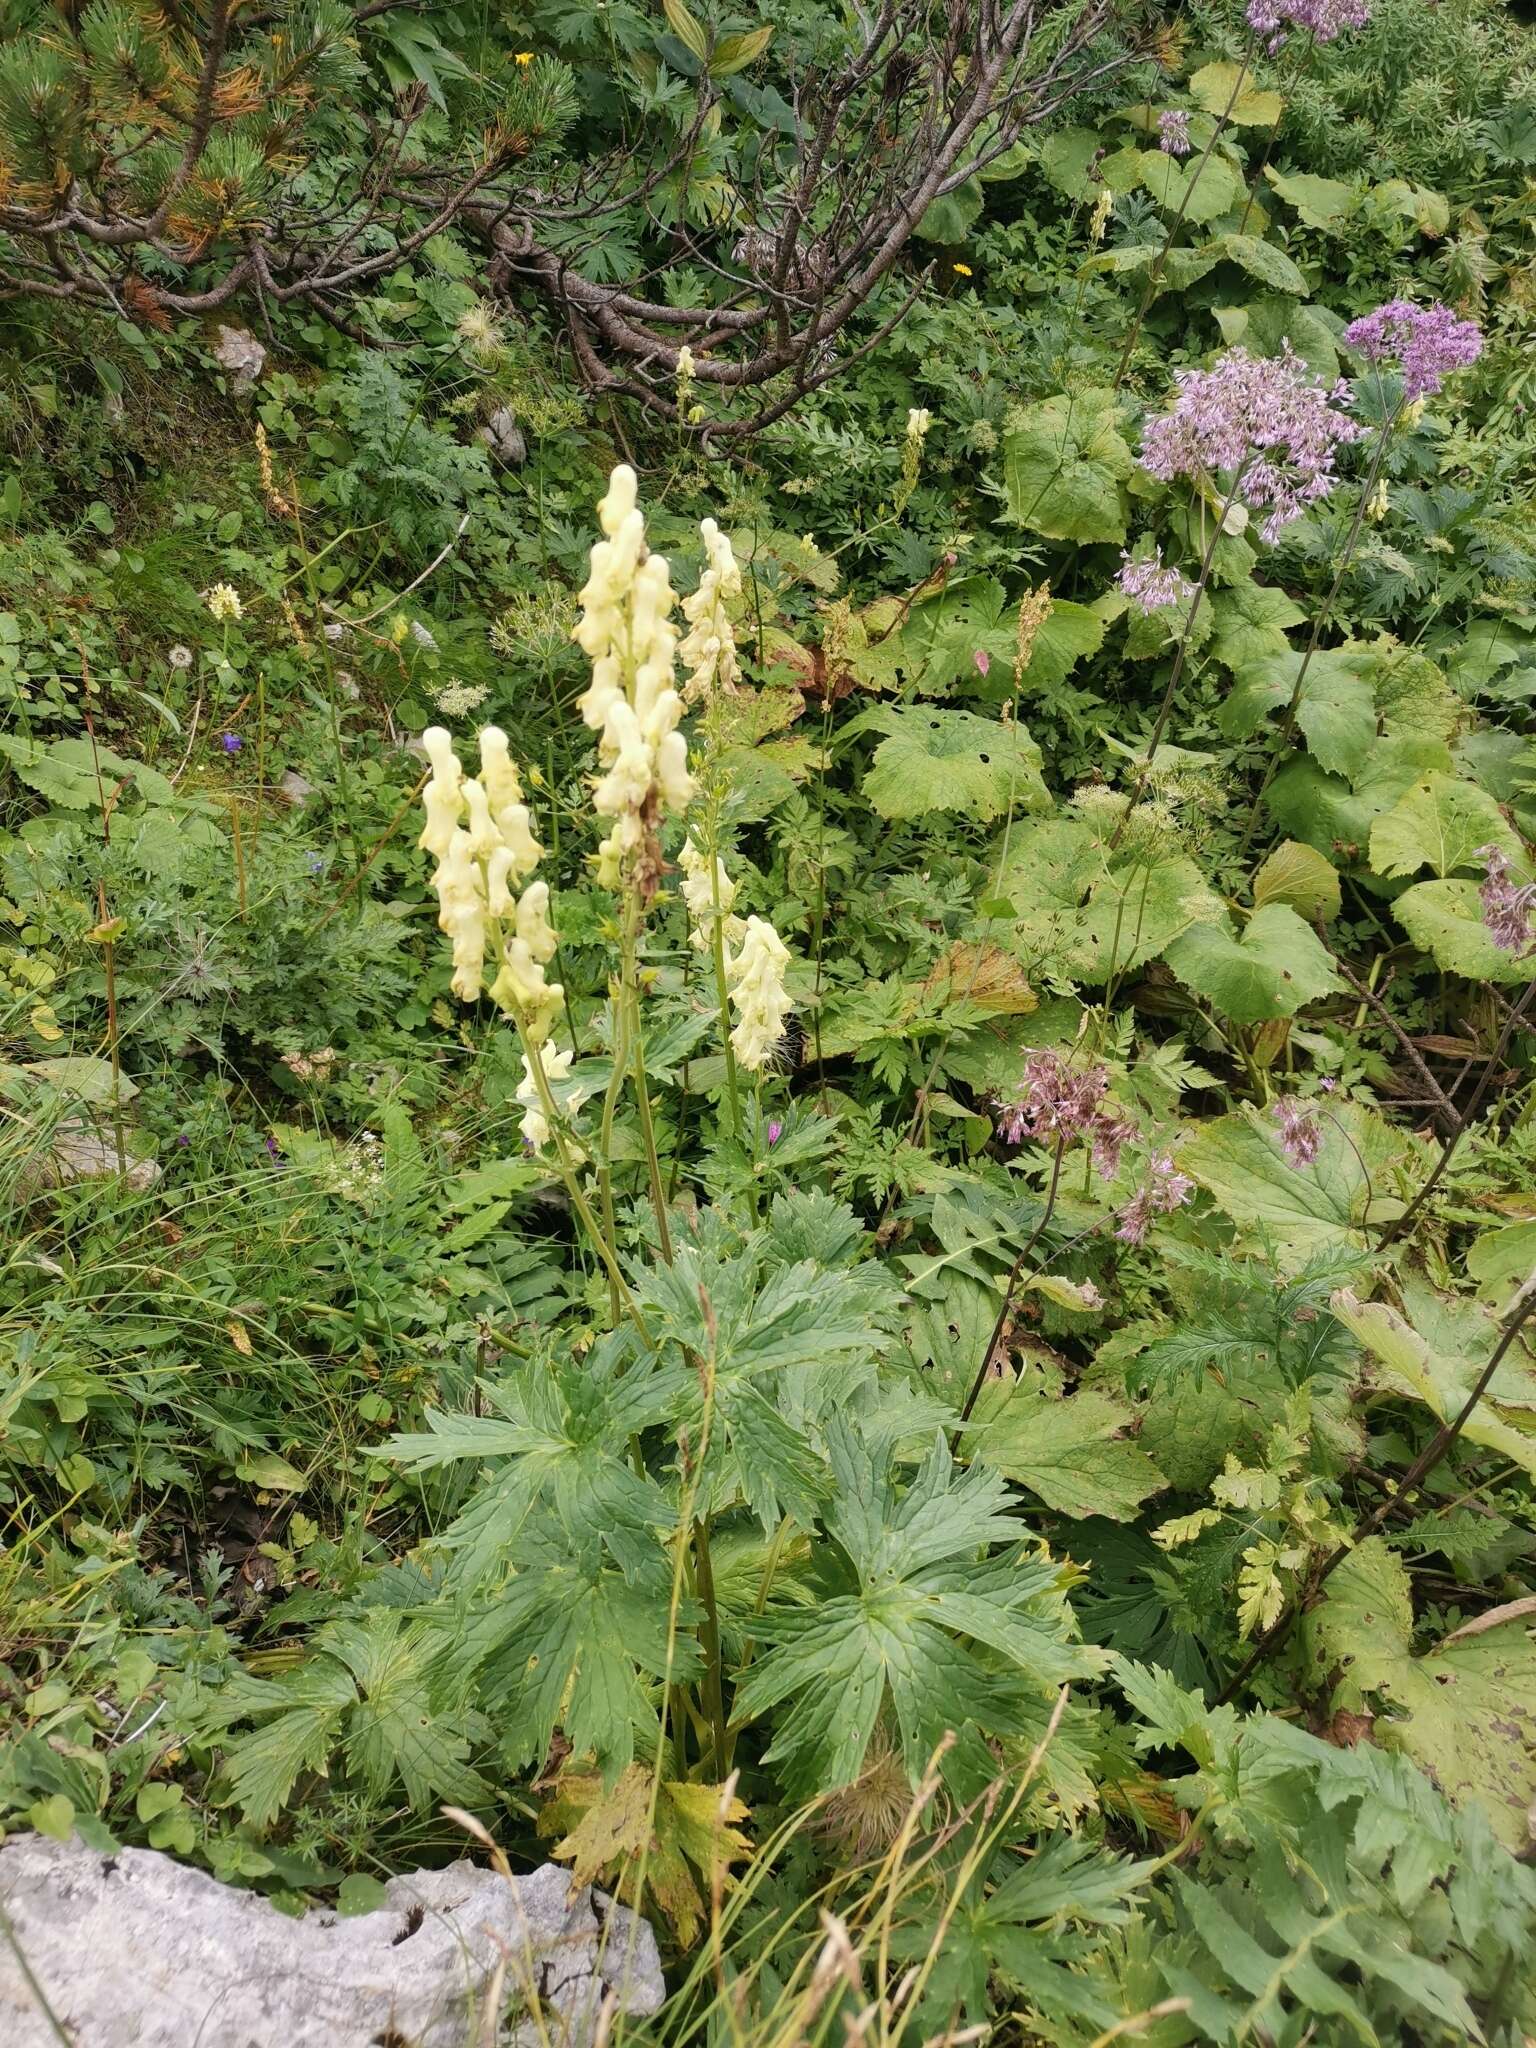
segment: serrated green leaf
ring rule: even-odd
[[[1124,1436],[1132,1420],[1131,1412],[1102,1393],[1086,1389],[1065,1397],[1054,1397],[1023,1379],[985,1386],[964,1439],[969,1453],[1027,1487],[1052,1509],[1077,1519],[1098,1515],[1117,1522],[1134,1519],[1141,1502],[1167,1483],[1145,1451]]]
[[[1245,187],[1235,166],[1223,155],[1195,156],[1182,160],[1155,149],[1142,152],[1140,167],[1141,183],[1159,205],[1171,212],[1181,212],[1183,219],[1197,224],[1210,221],[1229,211],[1241,198]]]
[[[1343,988],[1327,952],[1311,929],[1285,903],[1269,902],[1254,912],[1239,938],[1216,923],[1195,924],[1165,950],[1165,960],[1191,991],[1209,1000],[1219,1014],[1243,1025],[1293,1015],[1308,1002]]]
[[[1388,879],[1414,874],[1427,862],[1442,879],[1460,868],[1479,865],[1472,857],[1481,845],[1492,843],[1519,860],[1524,849],[1491,796],[1471,782],[1434,773],[1407,790],[1397,803],[1373,823],[1370,839],[1370,863],[1376,873]]]
[[[1428,954],[1443,971],[1474,981],[1522,982],[1530,978],[1530,962],[1496,946],[1484,921],[1478,883],[1466,879],[1453,878],[1413,884],[1394,900],[1393,912],[1415,945]]]
[[[1270,164],[1265,169],[1265,176],[1280,198],[1293,208],[1308,226],[1332,233],[1357,209],[1360,197],[1359,188],[1334,179],[1303,173],[1284,174]]]
[[[1011,520],[1049,538],[1083,542],[1124,541],[1126,534],[1126,482],[1135,467],[1132,452],[1117,428],[1117,400],[1109,389],[1092,388],[1015,409],[1008,416],[1003,442],[1004,476]]]
[[[1402,1212],[1396,1189],[1413,1166],[1413,1142],[1370,1109],[1342,1101],[1321,1119],[1322,1142],[1311,1166],[1293,1166],[1282,1149],[1276,1124],[1251,1110],[1230,1113],[1203,1126],[1179,1148],[1179,1164],[1205,1187],[1216,1203],[1253,1242],[1274,1244],[1283,1270],[1292,1271],[1315,1252],[1330,1246],[1359,1246],[1367,1219],[1379,1223]]]
[[[1022,727],[962,711],[893,706],[870,714],[868,722],[888,735],[877,749],[863,785],[865,796],[882,817],[903,821],[939,811],[959,811],[986,822],[1012,808],[1017,813],[1050,808],[1051,801],[1042,778],[1040,751]]]

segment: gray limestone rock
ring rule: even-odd
[[[0,2041],[8,2048],[60,2048],[55,2022],[73,2048],[368,2048],[545,2048],[590,2048],[605,1999],[617,2011],[640,2015],[657,2011],[665,1993],[650,1925],[588,1887],[572,1893],[568,1872],[550,1864],[512,1882],[464,1861],[391,1879],[383,1908],[348,1919],[318,1908],[295,1920],[265,1901],[152,1850],[126,1849],[112,1855],[35,1835],[0,1844],[0,1899],[12,1939],[0,1938]]]

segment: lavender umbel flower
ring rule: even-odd
[[[1233,476],[1232,491],[1251,508],[1268,508],[1260,533],[1270,543],[1311,505],[1327,495],[1336,480],[1334,464],[1338,448],[1360,438],[1365,430],[1337,407],[1348,400],[1348,386],[1341,381],[1330,389],[1318,383],[1287,344],[1279,356],[1260,359],[1241,347],[1225,351],[1210,369],[1176,372],[1178,394],[1172,408],[1144,428],[1141,462],[1151,475],[1163,481],[1226,472]]]
[[[1122,550],[1122,566],[1117,579],[1117,588],[1145,615],[1177,605],[1193,596],[1195,587],[1177,568],[1164,564],[1159,546],[1146,559],[1134,560]]]
[[[1148,1178],[1129,1203],[1119,1211],[1116,1238],[1137,1246],[1144,1243],[1154,1214],[1171,1213],[1187,1203],[1194,1191],[1195,1184],[1192,1178],[1175,1167],[1171,1154],[1154,1155],[1150,1162]]]
[[[1188,155],[1192,148],[1188,112],[1183,110],[1167,110],[1159,115],[1157,125],[1160,151],[1167,155],[1181,158]]]
[[[1315,1161],[1321,1146],[1322,1132],[1315,1113],[1310,1104],[1298,1096],[1281,1096],[1271,1106],[1271,1115],[1279,1127],[1281,1146],[1289,1163],[1296,1168],[1307,1166]]]
[[[1343,335],[1347,346],[1373,364],[1395,358],[1401,369],[1404,397],[1408,402],[1437,394],[1450,371],[1474,363],[1482,353],[1483,339],[1475,321],[1460,319],[1442,302],[1424,308],[1396,298],[1350,324]]]
[[[1511,880],[1512,863],[1507,853],[1497,845],[1491,843],[1476,849],[1474,856],[1485,864],[1485,879],[1479,892],[1484,924],[1495,946],[1506,952],[1522,954],[1533,944],[1532,910],[1536,907],[1536,883],[1519,884]]]
[[[1285,41],[1287,27],[1308,31],[1318,43],[1329,43],[1345,30],[1362,28],[1370,18],[1370,7],[1366,0],[1250,0],[1246,18],[1254,30],[1267,38],[1267,46],[1272,52]]]

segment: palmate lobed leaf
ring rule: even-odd
[[[978,1465],[958,1477],[942,1434],[907,1488],[899,1486],[893,1465],[877,1466],[867,1446],[839,1419],[827,1429],[836,1489],[823,1517],[830,1544],[815,1557],[818,1602],[810,1609],[769,1608],[757,1631],[772,1647],[752,1667],[737,1692],[735,1718],[742,1723],[775,1712],[775,1735],[767,1753],[796,1797],[848,1783],[856,1777],[882,1710],[893,1719],[908,1775],[915,1781],[943,1736],[972,1724],[995,1734],[1022,1731],[1024,1704],[1098,1665],[1099,1654],[1071,1642],[1053,1598],[1061,1578],[1057,1566],[1020,1557],[1004,1477]],[[977,1562],[998,1543],[1008,1543],[1010,1554]]]
[[[539,1815],[538,1831],[543,1837],[565,1831],[551,1853],[571,1863],[573,1887],[603,1879],[620,1899],[643,1912],[646,1903],[639,1891],[642,1861],[647,1892],[663,1910],[684,1949],[695,1942],[705,1913],[705,1897],[731,1886],[730,1865],[751,1853],[751,1840],[734,1824],[748,1818],[748,1806],[734,1794],[734,1780],[725,1785],[661,1779],[644,1765],[631,1764],[609,1788],[599,1776],[567,1771],[561,1775],[556,1797]]]

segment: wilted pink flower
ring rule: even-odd
[[[1161,550],[1158,546],[1148,557],[1136,561],[1122,550],[1122,566],[1117,579],[1117,588],[1146,615],[1180,604],[1194,595],[1195,586],[1178,569],[1163,563]]]
[[[1138,1126],[1130,1118],[1115,1118],[1100,1113],[1093,1121],[1089,1132],[1094,1170],[1106,1181],[1113,1180],[1118,1172],[1121,1154],[1125,1144],[1138,1135]]]
[[[1159,115],[1157,124],[1160,150],[1165,154],[1175,157],[1184,157],[1190,153],[1192,146],[1188,113],[1183,110],[1168,110]]]
[[[1083,1134],[1093,1120],[1109,1082],[1108,1069],[1102,1065],[1074,1068],[1052,1050],[1029,1053],[1021,1080],[1012,1100],[1003,1106],[998,1116],[999,1128],[1011,1144],[1028,1137],[1043,1141],[1059,1139],[1069,1141]]]
[[[985,678],[989,673],[991,664],[991,654],[985,649],[976,649],[973,655],[974,664],[978,672]]]
[[[1308,31],[1318,43],[1330,42],[1345,30],[1363,27],[1370,18],[1370,7],[1366,0],[1251,0],[1247,10],[1247,20],[1253,29],[1268,39],[1271,52],[1283,43],[1287,26]]]
[[[1424,308],[1396,298],[1347,326],[1344,333],[1345,344],[1368,361],[1377,364],[1391,357],[1400,364],[1406,401],[1437,394],[1450,371],[1477,362],[1484,342],[1476,322],[1460,319],[1441,302]]]
[[[1153,1156],[1150,1162],[1148,1178],[1129,1203],[1118,1212],[1117,1239],[1139,1246],[1145,1241],[1153,1216],[1158,1213],[1170,1213],[1187,1203],[1194,1191],[1195,1184],[1192,1178],[1177,1169],[1167,1153]]]
[[[1210,369],[1176,372],[1178,394],[1171,410],[1146,424],[1140,461],[1159,480],[1230,473],[1232,494],[1252,508],[1268,508],[1260,532],[1267,542],[1329,492],[1336,480],[1334,464],[1338,448],[1360,438],[1364,429],[1336,408],[1350,397],[1343,381],[1328,389],[1316,381],[1287,343],[1279,356],[1260,359],[1241,347],[1225,351]]]
[[[1536,883],[1520,884],[1511,880],[1512,863],[1507,853],[1499,846],[1491,843],[1476,849],[1474,857],[1485,863],[1485,879],[1479,892],[1484,924],[1494,944],[1501,950],[1518,954],[1526,952],[1533,943],[1532,910],[1536,903]]]
[[[1281,1145],[1289,1164],[1298,1168],[1313,1164],[1321,1147],[1322,1132],[1315,1113],[1310,1104],[1298,1096],[1281,1096],[1271,1106],[1271,1115],[1279,1127]]]
[[[767,1124],[766,1132],[768,1145],[771,1147],[777,1144],[782,1134],[783,1126],[782,1121],[772,1120]]]

